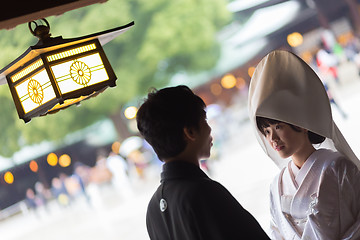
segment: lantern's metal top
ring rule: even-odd
[[[55,50],[65,47],[84,42],[95,39],[98,39],[101,45],[104,45],[115,38],[119,35],[127,31],[134,25],[133,21],[125,25],[104,31],[80,37],[68,39],[63,39],[60,35],[60,37],[51,38],[49,33],[50,27],[47,21],[44,18],[43,20],[47,26],[43,25],[36,25],[34,31],[31,27],[32,22],[29,23],[29,28],[33,35],[39,38],[39,42],[35,45],[30,47],[21,55],[7,66],[0,70],[0,85],[7,84],[6,75],[7,75],[32,59],[40,55],[40,54]]]
[[[33,35],[39,39],[39,40],[38,44],[42,44],[47,41],[49,41],[53,38],[49,37],[51,36],[50,31],[50,26],[47,20],[45,19],[40,19],[47,25],[38,25],[36,22],[36,21],[29,22],[28,25],[30,31]],[[36,29],[32,29],[32,23],[34,23],[36,27],[34,28]]]

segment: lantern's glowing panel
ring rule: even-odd
[[[92,54],[64,62],[50,67],[57,82],[61,94],[65,94],[74,91],[105,81],[110,80],[99,53],[96,52]]]
[[[18,84],[14,86],[21,104],[25,114],[35,109],[51,100],[55,99],[56,97],[55,93],[53,89],[49,78],[44,68],[38,72],[34,74],[22,81]],[[27,69],[23,70],[24,71]]]
[[[96,50],[95,44],[89,44],[89,45],[80,47],[50,56],[49,55],[48,60],[53,61],[52,59],[59,58],[65,58],[70,56],[74,56],[67,61],[52,65],[50,61],[50,68],[56,81],[59,88],[61,94],[69,93],[75,91],[109,80],[109,77],[106,70],[103,62],[100,55]],[[80,54],[80,57],[75,55]]]
[[[17,81],[22,78],[28,74],[41,67],[44,65],[42,59],[38,59],[38,60],[34,62],[22,70],[15,74],[10,78],[13,83]]]

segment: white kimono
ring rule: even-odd
[[[360,162],[346,141],[344,137],[333,120],[329,100],[323,85],[316,73],[300,58],[291,52],[280,50],[275,50],[263,58],[257,66],[250,82],[248,103],[250,118],[258,141],[266,153],[282,171],[276,178],[271,187],[271,213],[272,217],[271,230],[273,239],[307,239],[311,240],[322,239],[326,240],[337,239],[360,239]],[[256,117],[258,116],[277,120],[303,128],[327,138],[321,146],[327,145],[335,151],[322,149],[314,152],[299,169],[286,159],[282,159],[257,128]]]
[[[346,239],[360,239],[360,174],[357,168],[352,162],[347,160],[340,154],[327,149],[321,149],[314,152],[306,161],[300,170],[298,169],[292,161],[281,172],[275,179],[271,187],[271,234],[272,239],[307,239],[311,240],[320,239],[333,240]]]

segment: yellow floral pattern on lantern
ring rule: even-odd
[[[83,62],[79,61],[75,61],[70,67],[70,75],[73,80],[78,84],[86,86],[89,82],[91,78],[91,72],[89,67]]]
[[[34,103],[41,104],[44,98],[44,93],[42,87],[39,82],[33,79],[31,79],[28,84],[27,88],[28,92],[30,98]]]

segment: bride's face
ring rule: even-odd
[[[278,152],[279,156],[283,158],[287,158],[293,155],[302,151],[308,141],[307,131],[305,129],[299,128],[299,131],[294,130],[291,126],[285,123],[279,122],[280,123],[271,124],[263,129],[264,134],[267,140],[274,150]]]

